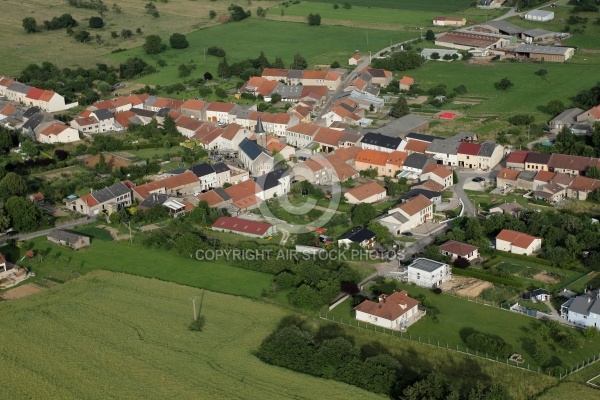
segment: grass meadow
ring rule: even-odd
[[[358,29],[339,26],[325,26],[311,27],[304,23],[295,23],[264,20],[252,18],[235,23],[222,24],[208,29],[201,29],[186,36],[191,45],[185,50],[169,49],[157,56],[167,62],[167,67],[158,67],[160,72],[137,79],[142,83],[166,85],[172,84],[183,79],[178,77],[178,67],[182,64],[195,64],[196,68],[187,79],[200,78],[207,70],[216,75],[217,66],[221,59],[213,56],[204,56],[205,49],[212,46],[224,48],[229,64],[251,58],[257,58],[262,50],[271,61],[280,56],[287,65],[292,63],[294,54],[299,53],[306,59],[310,67],[319,64],[328,65],[336,61],[343,65],[347,65],[347,59],[357,50],[366,53],[379,50],[394,43],[418,37],[416,33]],[[133,57],[142,57],[154,65],[156,58],[145,55],[143,48],[139,47],[127,51],[108,55],[106,58],[116,64]]]
[[[414,0],[403,0],[399,1],[381,0],[347,0],[352,6],[356,6],[380,8],[386,8],[403,10],[432,11],[439,13],[454,12],[469,8],[474,3],[470,0],[432,0],[428,1]],[[342,2],[335,0],[318,0],[313,3],[328,3],[332,6],[336,3],[340,5],[347,1]],[[312,0],[308,2],[313,4]]]
[[[588,386],[572,382],[562,382],[557,386],[549,389],[537,398],[537,400],[565,400],[569,399],[588,400],[594,400],[598,399],[599,394],[598,390]]]
[[[418,322],[410,327],[404,336],[421,342],[435,344],[439,343],[441,347],[458,348],[464,352],[466,347],[462,337],[473,331],[481,332],[499,336],[512,345],[515,352],[521,354],[524,360],[523,368],[529,366],[533,370],[537,370],[538,366],[533,357],[536,342],[545,345],[549,353],[555,357],[553,362],[566,369],[570,369],[590,357],[600,355],[600,337],[587,342],[580,333],[576,332],[580,339],[581,346],[572,351],[566,351],[553,342],[543,340],[533,328],[532,323],[535,319],[527,316],[470,301],[445,294],[435,295],[429,290],[405,284],[398,284],[399,288],[408,291],[410,296],[425,295],[433,307],[439,310],[434,319],[431,312]],[[346,301],[329,313],[337,319],[342,318],[346,321],[353,318],[350,301]]]
[[[270,334],[287,311],[281,308],[258,301],[206,291],[203,296],[201,291],[195,288],[122,274],[99,271],[27,298],[0,303],[1,332],[6,339],[0,345],[0,372],[4,377],[0,390],[0,398],[16,400],[42,397],[60,399],[167,399],[269,399],[298,398],[300,393],[304,399],[383,399],[376,395],[346,384],[308,376],[263,363],[252,354],[266,336]],[[190,332],[187,327],[192,319],[192,296],[202,297],[201,314],[207,319],[202,332]]]
[[[85,249],[74,251],[52,244],[43,237],[32,240],[36,253],[42,252],[44,256],[42,260],[38,257],[30,261],[24,261],[22,264],[36,272],[36,280],[50,276],[65,281],[94,270],[100,269],[174,282],[217,292],[252,297],[260,297],[263,289],[267,289],[272,279],[272,275],[234,267],[222,262],[199,261],[177,255],[174,250],[170,251],[147,249],[136,243],[131,244],[127,241],[107,241],[103,235],[92,239],[92,245]],[[24,253],[24,249],[13,248],[11,260],[18,260]],[[93,236],[93,232],[88,232]]]

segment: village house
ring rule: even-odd
[[[458,166],[471,169],[475,169],[479,168],[479,164],[478,155],[481,150],[482,145],[474,143],[461,143],[458,148],[457,152],[458,160]]]
[[[600,105],[594,107],[589,110],[582,113],[576,117],[576,121],[581,122],[588,122],[593,123],[599,121],[600,121]]]
[[[505,168],[502,168],[498,173],[496,177],[496,186],[503,189],[505,191],[511,188],[518,188],[518,177],[521,172],[522,171]]]
[[[199,202],[204,201],[211,207],[226,208],[231,205],[231,196],[228,195],[226,191],[221,188],[215,188],[215,189],[207,191],[196,196],[196,198]]]
[[[525,170],[532,171],[548,171],[548,164],[550,160],[551,155],[542,153],[529,152],[525,159]]]
[[[590,193],[599,188],[600,188],[600,180],[593,179],[581,176],[576,176],[573,180],[568,187],[566,195],[569,198],[585,201]]]
[[[218,218],[212,226],[212,230],[222,232],[234,233],[244,236],[256,238],[266,238],[276,234],[276,226],[263,222],[249,220],[236,217],[223,216]]]
[[[18,102],[30,106],[35,106],[47,112],[60,112],[78,106],[77,102],[66,104],[63,96],[52,91],[35,88],[2,76],[0,76],[0,96],[5,96],[9,101]]]
[[[362,62],[363,61],[363,57],[360,53],[356,53],[351,57],[350,57],[348,61],[348,65],[352,66],[356,66]]]
[[[68,247],[74,250],[78,250],[82,248],[88,247],[90,244],[90,238],[86,236],[72,232],[58,229],[53,229],[47,236],[47,240],[53,243],[63,246]]]
[[[374,302],[370,300],[365,300],[354,308],[355,312],[355,318],[360,321],[383,327],[389,329],[405,331],[411,325],[420,319],[426,312],[419,310],[419,302],[413,298],[409,297],[407,292],[404,290],[399,292],[395,292],[390,295],[382,294],[378,298],[378,302]]]
[[[594,327],[600,330],[600,294],[597,292],[590,292],[570,299],[561,305],[561,318],[565,319],[574,324],[581,327]]]
[[[402,139],[388,136],[380,133],[368,132],[362,138],[360,144],[361,148],[375,150],[389,153],[393,151],[398,151],[402,143]]]
[[[420,287],[431,288],[435,288],[452,279],[451,267],[447,264],[440,262],[424,258],[418,258],[406,267],[408,283],[413,283]]]
[[[525,162],[529,152],[525,150],[519,150],[511,152],[505,159],[506,168],[516,170],[521,170],[525,169]]]
[[[531,291],[532,300],[533,299],[536,301],[545,302],[550,301],[551,297],[551,295],[546,289],[538,288]]]
[[[258,195],[262,195],[261,189],[254,180],[246,180],[225,189],[224,190],[231,200],[231,205],[236,212],[244,212],[258,207],[262,200]]]
[[[108,215],[132,204],[132,193],[133,183],[127,181],[123,181],[83,196],[74,200],[67,202],[67,208],[72,211],[85,215],[92,216],[104,213]]]
[[[285,196],[290,190],[291,174],[284,169],[279,169],[275,170],[254,179],[261,192],[256,195],[263,200],[267,200],[273,198]]]
[[[479,252],[478,247],[474,246],[464,243],[452,240],[446,242],[439,246],[439,248],[443,255],[451,257],[452,262],[458,258],[463,258],[469,261],[472,261],[479,258]]]
[[[440,184],[446,189],[453,185],[453,174],[451,170],[444,166],[439,164],[429,164],[424,168],[422,174],[418,177],[421,182],[428,180],[431,180]]]
[[[371,182],[366,184],[355,187],[346,191],[344,195],[347,200],[349,204],[372,203],[383,200],[386,196],[386,189],[382,186],[376,182]]]
[[[548,164],[548,169],[553,172],[559,173],[563,173],[576,176],[577,175],[584,175],[589,168],[600,165],[600,159],[591,157],[576,156],[561,154],[552,154],[549,159]]]
[[[273,170],[275,163],[274,157],[264,148],[260,146],[255,142],[246,138],[244,138],[239,146],[239,159],[248,171],[254,176],[258,176],[266,174]]]
[[[399,89],[409,91],[412,86],[415,82],[414,78],[406,76],[403,76],[399,81]]]
[[[401,227],[407,230],[417,227],[433,217],[433,203],[423,195],[418,195],[405,202],[398,205],[388,211],[388,214],[393,214],[398,212],[408,219],[407,223]]]
[[[495,245],[497,250],[510,252],[514,254],[532,255],[540,250],[542,245],[542,238],[535,237],[518,231],[503,229],[496,237],[496,243]]]
[[[449,138],[443,139],[436,139],[431,142],[425,153],[430,156],[440,164],[448,166],[458,166],[458,149],[461,144],[467,142],[471,142],[478,139],[474,133],[459,133]]]
[[[413,198],[421,195],[425,197],[433,203],[436,204],[441,204],[442,200],[442,193],[438,191],[435,191],[423,188],[420,188],[413,186],[409,191],[400,197],[401,202],[406,202]]]
[[[206,107],[210,104],[202,100],[190,99],[185,101],[180,108],[180,112],[184,115],[195,119],[203,121],[207,121],[206,112]]]
[[[481,147],[477,155],[479,169],[481,169],[485,171],[493,169],[501,161],[504,156],[504,146],[498,145],[491,141],[486,141],[481,144]]]
[[[564,111],[549,121],[549,127],[554,130],[559,131],[563,129],[564,127],[569,128],[577,121],[577,117],[585,113],[583,109],[577,108],[571,108]]]
[[[516,217],[522,212],[524,208],[520,204],[515,201],[501,204],[495,207],[489,209],[490,215],[497,214],[507,214]]]
[[[202,162],[202,163],[194,165],[186,169],[181,169],[169,172],[173,175],[185,174],[189,170],[196,176],[199,181],[201,191],[207,191],[218,187],[222,187],[225,183],[230,183],[231,172],[229,167],[225,164],[221,162],[213,164],[210,164],[206,162]]]
[[[365,249],[372,249],[375,244],[375,234],[369,230],[365,228],[361,228],[361,229],[348,232],[340,237],[337,241],[339,246],[349,246],[353,244],[356,244]]]
[[[36,140],[41,143],[46,143],[50,144],[57,143],[67,143],[74,142],[79,140],[79,132],[75,129],[64,124],[64,123],[57,121],[52,121],[40,124],[34,129]]]
[[[412,178],[416,178],[422,175],[427,166],[435,162],[432,159],[423,154],[417,153],[412,153],[407,156],[403,166],[403,171],[397,176],[401,177]]]
[[[205,114],[207,121],[212,122],[217,122],[225,125],[228,121],[229,114],[234,108],[236,104],[219,102],[214,102],[207,105]]]
[[[393,77],[391,71],[381,69],[367,68],[363,72],[370,76],[370,83],[383,87],[387,87],[391,82]]]
[[[133,187],[133,195],[135,199],[142,201],[148,197],[151,193],[161,193],[176,197],[180,197],[201,192],[200,182],[198,178],[193,172],[188,170],[183,173],[171,176],[144,184]]]

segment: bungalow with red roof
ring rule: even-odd
[[[471,169],[477,169],[479,166],[478,155],[481,148],[481,144],[463,142],[459,146],[457,152],[458,166]]]
[[[479,257],[479,252],[478,247],[474,246],[464,243],[452,240],[446,242],[439,246],[440,251],[443,255],[451,257],[452,262],[453,261],[460,257],[465,259],[471,261]]]
[[[41,143],[67,143],[74,142],[79,140],[79,132],[75,129],[61,122],[53,120],[49,122],[40,124],[34,130],[37,141]]]
[[[383,200],[386,195],[386,189],[382,186],[376,182],[371,182],[366,184],[355,187],[346,191],[344,195],[349,204],[372,203]]]
[[[348,61],[348,65],[352,66],[356,66],[362,62],[363,61],[363,57],[360,53],[356,53],[351,57],[350,57]]]
[[[200,182],[197,176],[193,172],[189,170],[181,174],[169,176],[169,177],[133,187],[133,194],[134,198],[142,201],[148,197],[151,194],[155,193],[160,194],[160,193],[178,197],[195,193],[200,192],[201,188]]]
[[[532,255],[540,250],[542,245],[542,238],[532,236],[518,231],[503,229],[496,237],[496,248],[497,250],[510,252],[516,254]]]
[[[406,76],[403,76],[399,81],[399,89],[408,91],[415,82],[414,78]]]
[[[359,321],[383,327],[389,329],[405,331],[411,325],[420,319],[426,312],[419,310],[419,301],[409,297],[407,292],[404,290],[399,292],[395,292],[388,296],[384,294],[380,295],[377,303],[370,300],[364,301],[354,308],[355,312],[355,318]]]
[[[239,234],[245,236],[257,238],[265,238],[276,234],[276,226],[272,225],[268,223],[250,220],[234,217],[222,216],[211,226],[212,230],[216,231]]]

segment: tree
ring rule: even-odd
[[[178,67],[179,77],[185,77],[189,76],[192,70],[188,65],[182,64]]]
[[[19,175],[13,172],[8,172],[0,182],[0,196],[5,199],[14,196],[23,196],[27,191],[27,185],[24,179]]]
[[[97,29],[104,27],[104,22],[102,18],[100,17],[94,16],[89,18],[89,24],[90,28]]]
[[[450,54],[446,54],[441,58],[446,61],[450,61],[453,60],[452,56]]]
[[[294,56],[292,66],[291,64],[291,69],[298,69],[302,70],[307,68],[308,64],[305,58],[303,57],[298,53],[297,52]]]
[[[368,224],[368,229],[376,235],[376,239],[380,244],[384,245],[388,245],[392,243],[393,239],[388,229],[380,223],[372,220]]]
[[[259,18],[265,18],[267,14],[267,10],[262,8],[263,7],[258,7],[256,13]]]
[[[185,35],[179,33],[175,33],[171,35],[170,40],[169,38],[171,48],[176,49],[183,49],[188,47],[189,46],[189,42],[187,40]]]
[[[266,56],[263,51],[261,51],[258,58],[254,60],[253,60],[252,64],[254,68],[258,69],[261,71],[269,67],[270,64]]]
[[[157,54],[159,54],[163,49],[162,39],[157,35],[150,35],[146,37],[145,43],[143,46],[145,52],[150,55]]]
[[[593,179],[600,179],[600,168],[594,165],[595,166],[590,167],[586,172],[586,176]]]
[[[3,232],[7,230],[11,226],[10,219],[3,209],[0,209],[0,231]]]
[[[352,8],[352,6],[350,2],[344,2],[343,4],[343,8],[345,9],[349,9],[348,10]]]
[[[146,13],[150,15],[155,18],[159,18],[160,16],[160,15],[155,5],[151,2],[150,2],[145,5]]]
[[[96,89],[104,96],[108,95],[111,91],[112,90],[112,86],[108,83],[104,81],[100,81],[96,86]]]
[[[27,17],[22,20],[22,25],[26,33],[34,33],[38,31],[37,23],[35,19],[31,17]]]
[[[31,158],[36,158],[39,153],[39,151],[35,145],[30,139],[26,139],[26,140],[22,142],[20,147],[21,151],[26,157]]]
[[[110,172],[105,158],[104,153],[100,153],[98,162],[94,167],[94,171],[99,174],[106,174]]]
[[[308,15],[307,20],[309,26],[319,26],[321,23],[321,18],[320,14],[314,14],[312,13]]]
[[[439,60],[440,58],[440,56],[438,52],[434,52],[430,55],[430,59],[435,60]]]
[[[361,203],[354,206],[351,211],[351,218],[353,223],[357,225],[366,226],[366,224],[377,216],[378,212],[372,204],[365,203]]]
[[[459,183],[459,179],[457,174],[455,170],[453,170],[453,185],[455,185]]]
[[[223,58],[221,62],[218,64],[217,71],[218,77],[219,75],[222,79],[229,78],[231,75],[230,68],[229,66],[226,58]]]
[[[232,20],[236,22],[242,20],[251,16],[251,12],[249,11],[245,11],[242,7],[231,4],[228,8],[230,12],[230,16]]]
[[[547,113],[554,116],[559,114],[563,112],[566,108],[566,107],[562,101],[555,99],[556,100],[551,100],[546,106]]]
[[[335,10],[339,9],[339,5],[338,4],[334,4],[333,7],[333,9],[337,9]]]
[[[470,264],[469,260],[463,257],[458,256],[454,261],[453,266],[456,268],[462,269],[466,269],[469,268]]]
[[[209,13],[209,17],[211,20],[215,18],[217,15],[216,11],[212,10],[210,10]]]
[[[73,37],[78,41],[84,43],[88,42],[89,41],[91,36],[89,32],[84,30],[80,30],[75,33]]]
[[[526,114],[518,114],[509,118],[508,121],[511,124],[517,126],[527,126],[531,125],[534,121],[535,120],[534,116]]]
[[[399,96],[395,103],[393,105],[389,113],[389,115],[395,118],[399,118],[403,116],[408,115],[410,112],[406,98],[402,96]]]
[[[133,36],[133,32],[131,30],[127,29],[122,29],[121,34],[122,38],[125,39],[131,38]]]
[[[433,30],[432,31],[431,29],[426,31],[425,38],[428,41],[435,41],[436,36]]]
[[[33,231],[39,227],[42,216],[40,209],[35,206],[32,202],[22,197],[10,197],[4,205],[4,210],[6,214],[10,219],[12,227],[18,231],[23,232]]]
[[[505,91],[509,89],[514,86],[513,82],[511,81],[506,77],[504,78],[502,78],[498,83],[497,81],[494,85],[497,90],[503,90]]]
[[[423,257],[429,259],[436,261],[442,262],[446,262],[447,260],[445,256],[441,253],[441,251],[438,246],[434,245],[430,245],[426,247],[425,248],[423,252]]]
[[[190,232],[186,232],[180,236],[175,240],[175,247],[180,255],[181,254],[193,258],[198,250],[206,249],[208,247],[207,244],[202,241],[199,236]]]
[[[548,72],[546,69],[541,69],[535,72],[536,75],[542,77],[540,78],[545,78],[547,76]]]
[[[139,27],[135,29],[137,30],[135,31],[137,35],[142,35],[143,33],[142,29]]]
[[[598,329],[597,328],[593,326],[589,326],[583,330],[583,334],[584,338],[591,341],[597,337],[598,337],[599,333]]]
[[[273,93],[271,96],[271,104],[275,104],[281,101],[281,95],[278,93]]]
[[[221,99],[224,99],[228,97],[227,93],[224,89],[220,87],[215,89],[215,95]]]
[[[115,39],[118,38],[119,35],[118,32],[114,31],[111,32],[111,37]]]
[[[285,65],[281,57],[276,57],[274,62],[272,64],[272,68],[283,69],[285,68]]]
[[[1,128],[0,129],[0,152],[4,153],[8,153],[13,146],[13,142],[12,137],[10,133],[7,129]]]
[[[341,66],[339,62],[338,61],[334,61],[331,65],[330,67],[333,68],[340,68]]]
[[[207,54],[210,55],[218,57],[225,57],[226,55],[226,53],[224,49],[216,46],[212,46],[207,49]]]

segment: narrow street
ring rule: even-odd
[[[29,233],[19,234],[10,238],[4,237],[0,242],[0,246],[4,245],[8,239],[15,239],[16,241],[20,241],[27,240],[39,237],[48,235],[52,230],[57,229],[68,229],[93,223],[96,221],[96,217],[90,217],[89,219],[77,220],[79,221],[68,223],[52,228],[33,232]]]

